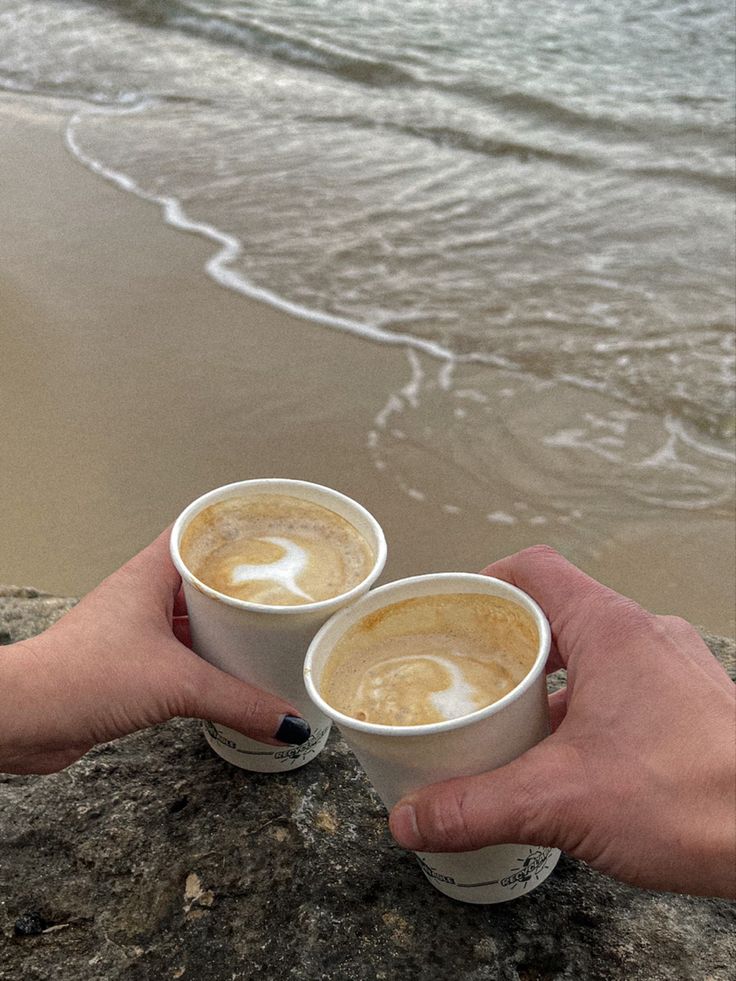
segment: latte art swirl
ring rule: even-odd
[[[352,524],[328,508],[285,494],[259,494],[227,498],[203,509],[188,524],[182,536],[180,550],[184,563],[201,582],[226,595],[264,605],[301,605],[332,598],[350,590],[368,576],[374,564],[374,555],[367,542]]]
[[[474,687],[466,678],[462,666],[453,662],[452,655],[446,657],[424,653],[387,659],[368,669],[358,685],[355,695],[356,703],[367,707],[355,716],[364,720],[373,719],[381,712],[391,711],[399,717],[402,713],[398,695],[403,687],[410,687],[414,690],[426,688],[429,701],[438,714],[444,719],[456,717],[471,713],[479,707],[479,699]]]
[[[406,726],[438,722],[467,715],[499,700],[515,688],[530,670],[537,655],[538,637],[532,618],[522,607],[508,600],[488,595],[467,593],[417,597],[392,604],[364,617],[341,637],[328,658],[320,684],[322,696],[335,708],[356,719],[373,723]]]
[[[262,581],[274,583],[297,597],[301,598],[306,602],[314,602],[314,597],[302,590],[297,584],[297,577],[302,574],[308,565],[309,559],[307,551],[289,539],[277,536],[273,536],[256,540],[273,544],[283,549],[283,556],[270,563],[241,564],[234,567],[231,576],[231,582],[235,588],[254,581]]]

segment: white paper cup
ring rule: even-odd
[[[539,606],[522,591],[500,580],[477,574],[449,573],[411,577],[379,587],[326,622],[311,642],[304,665],[305,685],[311,699],[322,713],[334,720],[388,809],[406,794],[427,785],[455,777],[476,775],[510,762],[544,738],[549,731],[545,668],[550,645],[550,628]],[[357,621],[381,608],[408,598],[449,593],[478,593],[501,597],[521,605],[533,618],[538,634],[538,651],[532,669],[516,687],[496,703],[465,716],[433,724],[401,726],[368,723],[346,716],[326,702],[319,691],[323,669],[336,643]],[[423,872],[436,888],[452,898],[466,902],[486,904],[506,901],[527,893],[545,880],[557,863],[560,850],[512,843],[463,853],[416,853]]]
[[[235,677],[278,695],[290,702],[310,724],[313,735],[302,745],[275,747],[255,741],[223,725],[210,722],[204,724],[205,737],[214,751],[227,761],[245,769],[260,772],[277,772],[294,769],[307,763],[321,751],[328,737],[332,721],[310,701],[304,689],[302,669],[305,651],[317,630],[337,610],[364,594],[382,571],[387,553],[385,538],[378,522],[366,509],[350,498],[332,489],[305,481],[275,478],[262,478],[233,483],[213,490],[194,501],[179,516],[172,529],[170,544],[172,560],[182,577],[194,651],[204,659]],[[375,556],[374,564],[368,576],[354,588],[324,601],[292,606],[270,606],[233,598],[210,587],[195,577],[183,561],[180,551],[181,536],[189,523],[203,508],[225,499],[266,493],[289,495],[327,508],[344,518],[366,539]]]

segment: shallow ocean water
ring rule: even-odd
[[[168,220],[213,239],[210,273],[227,287],[269,299],[314,321],[406,349],[406,386],[387,394],[361,449],[406,497],[431,502],[448,514],[470,505],[485,509],[489,523],[580,522],[612,507],[638,514],[664,509],[724,515],[734,506],[734,408],[733,19],[728,3],[693,0],[532,2],[521,13],[511,2],[412,0],[406,3],[192,2],[6,0],[0,8],[0,84],[9,90],[73,96],[81,102],[66,131],[68,146],[88,167],[165,206]],[[509,505],[497,510],[488,500],[482,474],[504,459]],[[456,475],[464,467],[470,479],[458,498]]]

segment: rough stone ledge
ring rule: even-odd
[[[416,979],[526,981],[619,979],[629,981],[730,981],[736,956],[736,903],[649,892],[622,885],[565,856],[548,881],[524,899],[500,906],[474,907],[453,902],[429,887],[412,858],[395,846],[386,829],[385,811],[336,732],[319,758],[291,775],[251,775],[219,760],[204,743],[196,721],[179,720],[95,749],[62,773],[44,777],[0,776],[0,981],[232,981],[291,979],[295,981],[412,981]],[[44,629],[74,603],[32,589],[0,588],[0,643],[12,643]],[[733,675],[735,643],[705,635],[711,649]]]

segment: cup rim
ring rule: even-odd
[[[378,736],[402,737],[425,736],[449,732],[484,720],[502,711],[532,687],[545,669],[551,643],[551,633],[548,621],[541,608],[532,597],[517,587],[501,579],[476,573],[450,572],[421,575],[405,578],[382,585],[336,613],[316,633],[308,648],[304,664],[304,683],[310,698],[319,709],[341,727]],[[439,722],[408,726],[366,722],[349,716],[335,708],[322,697],[313,679],[312,664],[319,648],[330,633],[335,632],[338,639],[361,618],[361,613],[371,613],[389,603],[374,605],[377,597],[386,597],[413,585],[435,583],[439,589],[415,594],[425,596],[463,592],[502,596],[516,602],[531,614],[537,628],[539,641],[537,655],[531,668],[516,686],[499,700],[468,714]],[[463,585],[494,584],[492,591],[443,588]],[[412,598],[410,593],[404,599]]]
[[[362,505],[347,495],[325,485],[293,478],[267,477],[232,482],[213,489],[195,499],[179,515],[173,524],[170,536],[170,555],[173,563],[183,580],[200,592],[228,606],[246,611],[288,616],[311,614],[328,610],[334,606],[340,606],[366,591],[383,570],[387,556],[387,544],[382,528],[374,516]],[[237,494],[240,489],[261,486],[267,492],[299,497],[298,491],[306,489],[325,494],[333,500],[337,500],[349,509],[357,512],[370,528],[375,537],[375,560],[369,574],[351,589],[329,598],[311,603],[283,605],[268,605],[232,597],[209,586],[193,574],[182,558],[179,545],[184,530],[191,519],[208,505]]]

